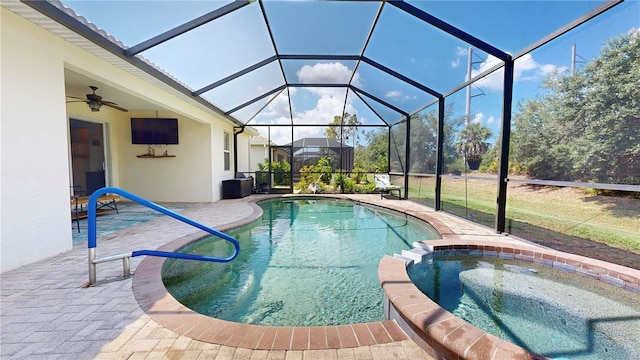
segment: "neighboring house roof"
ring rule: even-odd
[[[273,141],[269,141],[269,139],[265,137],[260,135],[255,135],[257,136],[252,136],[250,141],[251,145],[263,145],[267,144],[275,146],[278,146]]]
[[[284,146],[291,146],[294,148],[318,147],[333,148],[338,148],[349,149],[353,147],[341,143],[333,139],[328,138],[306,138],[300,139],[286,145]]]

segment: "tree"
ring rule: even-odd
[[[429,173],[434,174],[436,169],[437,157],[437,137],[438,121],[437,112],[434,111],[422,114],[411,118],[410,141],[410,158],[409,171],[415,173]]]
[[[573,169],[572,163],[573,159],[571,152],[562,145],[562,137],[566,137],[570,130],[566,125],[561,126],[558,122],[554,121],[550,108],[550,103],[537,100],[529,100],[518,105],[518,111],[513,119],[514,127],[511,138],[510,155],[510,168],[517,169],[534,178],[560,180],[571,180]]]
[[[356,152],[357,157],[354,161],[361,163],[364,169],[368,172],[388,172],[388,132],[386,128],[382,128],[364,133],[365,141],[368,145],[360,150]]]
[[[552,74],[544,83],[545,94],[518,105],[518,112],[514,114],[511,153],[512,164],[520,168],[529,176],[554,180],[573,180],[598,182],[640,184],[640,87],[638,83],[640,76],[640,35],[636,32],[609,40],[599,56],[574,75]]]
[[[609,41],[601,55],[585,67],[581,91],[584,95],[581,100],[577,115],[583,124],[581,137],[575,142],[576,160],[574,167],[579,171],[578,177],[586,181],[609,182],[617,183],[622,182],[640,184],[640,31],[630,35]],[[564,90],[561,85],[559,91]]]
[[[285,185],[285,186],[290,184],[290,177],[291,167],[289,163],[283,160],[279,161],[280,162],[274,161],[271,162],[271,170],[274,175],[274,185]],[[268,179],[269,165],[268,158],[264,158],[263,162],[258,164],[260,172],[256,174],[256,183],[259,185],[263,185],[268,184]]]
[[[352,115],[348,113],[344,113],[344,117],[336,115],[330,125],[336,125],[334,126],[329,126],[325,131],[325,133],[328,138],[336,140],[346,145],[346,141],[351,138],[354,149],[356,147],[358,138],[357,133],[357,126],[361,124],[356,115]]]
[[[471,170],[477,170],[482,160],[482,155],[487,152],[489,145],[487,141],[491,136],[491,132],[488,128],[483,126],[479,123],[471,123],[459,133],[455,147],[457,152],[464,156]]]
[[[428,112],[423,112],[419,116],[411,118],[410,145],[410,162],[409,171],[416,173],[435,174],[437,159],[438,114],[436,110]],[[449,103],[445,109],[442,139],[443,145],[443,160],[444,164],[449,164],[455,161],[455,149],[454,145],[455,135],[463,123],[464,118],[452,118],[453,108],[454,103]]]
[[[371,172],[389,172],[387,164],[390,155],[392,159],[392,169],[403,169],[403,163],[405,154],[406,122],[393,126],[391,144],[389,144],[389,132],[387,128],[382,128],[365,133],[365,142],[367,146],[358,147],[356,153],[356,162],[360,162],[365,170]],[[436,170],[437,154],[437,144],[438,116],[437,111],[431,111],[412,116],[410,122],[411,126],[410,137],[410,164],[408,168],[410,172],[415,173],[434,174]],[[457,132],[464,122],[464,118],[450,118],[455,104],[449,103],[445,109],[443,138],[443,159],[445,164],[452,164],[457,157],[454,144]],[[391,146],[391,154],[388,153],[389,146]]]

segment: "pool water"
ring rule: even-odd
[[[287,198],[259,202],[264,211],[262,218],[252,223],[226,233],[239,239],[241,248],[238,258],[227,264],[207,263],[174,259],[167,260],[163,269],[163,280],[168,291],[179,301],[193,310],[219,319],[252,324],[276,326],[321,326],[378,321],[383,320],[382,293],[377,276],[378,262],[383,255],[397,253],[410,248],[414,241],[435,239],[440,237],[429,224],[404,214],[367,206],[351,201],[339,199],[303,198]],[[192,244],[180,251],[220,256],[230,249],[217,238],[208,238]]]
[[[531,351],[554,359],[640,359],[640,296],[606,283],[559,270],[511,260],[466,255],[446,256],[437,254],[420,263],[409,266],[407,270],[411,279],[420,290],[441,306],[458,317],[492,334]]]

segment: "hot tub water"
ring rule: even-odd
[[[410,277],[418,288],[441,306],[455,315],[485,331],[532,351],[551,358],[580,359],[640,359],[640,296],[608,284],[559,270],[511,260],[463,255],[449,256],[435,254],[420,263],[409,266],[407,270]]]

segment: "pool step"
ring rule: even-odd
[[[394,258],[402,259],[409,264],[412,263],[420,263],[425,255],[430,253],[430,251],[421,247],[417,247],[410,250],[402,250],[402,254],[394,254]]]

